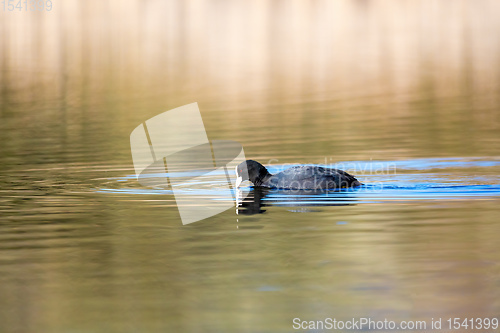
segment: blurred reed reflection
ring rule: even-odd
[[[120,138],[137,123],[167,109],[195,101],[200,103],[206,124],[218,130],[221,138],[239,139],[245,145],[251,144],[246,132],[254,132],[253,143],[260,137],[285,140],[281,158],[289,157],[288,145],[315,142],[323,145],[313,156],[328,148],[346,159],[356,150],[364,157],[376,149],[394,157],[401,154],[426,155],[490,155],[498,152],[500,88],[500,21],[496,18],[500,5],[497,1],[261,1],[243,2],[221,1],[67,1],[55,3],[52,12],[1,12],[0,106],[3,128],[30,127],[26,134],[37,139],[45,133],[62,146],[97,140],[96,129],[110,138]],[[111,153],[122,150],[121,142],[112,141]],[[269,123],[280,122],[271,134]],[[26,144],[11,149],[26,150]],[[275,158],[276,150],[265,154]]]
[[[378,0],[274,0],[236,1],[214,0],[81,0],[54,0],[51,12],[0,12],[0,332],[290,332],[294,316],[313,321],[332,316],[344,319],[363,316],[391,320],[496,316],[500,313],[499,292],[498,156],[500,149],[500,2],[492,0],[422,1]],[[198,101],[209,140],[236,140],[244,146],[246,156],[266,164],[392,161],[398,164],[397,175],[362,176],[366,184],[378,180],[390,183],[389,190],[377,196],[366,193],[339,193],[337,198],[349,204],[304,208],[283,195],[254,192],[248,210],[267,214],[237,215],[231,209],[206,221],[182,227],[173,195],[145,189],[134,180],[129,135],[137,125],[161,112]]]

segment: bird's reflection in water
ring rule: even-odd
[[[311,212],[318,211],[317,207],[328,206],[346,206],[356,204],[355,191],[342,191],[296,190],[285,190],[271,189],[259,187],[253,187],[245,189],[237,189],[236,199],[237,197],[236,214],[241,215],[252,215],[265,213],[267,209],[261,209],[264,207],[274,206],[289,207],[291,212]],[[316,207],[316,209],[309,208]]]
[[[267,211],[262,208],[269,205],[262,201],[266,196],[269,193],[270,189],[257,187],[253,187],[250,191],[245,192],[237,188],[237,195],[236,214],[241,215],[250,215],[261,214]]]

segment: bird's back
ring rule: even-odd
[[[316,166],[296,166],[287,169],[270,177],[267,182],[263,184],[265,186],[286,189],[337,189],[361,185],[356,179],[356,178],[344,171],[336,169]]]

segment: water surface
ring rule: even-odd
[[[240,3],[180,1],[162,2],[129,2],[128,6],[98,1],[76,2],[55,3],[52,13],[1,13],[0,107],[0,332],[290,332],[293,318],[312,320],[369,317],[375,320],[427,320],[433,318],[500,317],[500,223],[500,75],[499,6],[497,2],[389,2],[383,6],[374,2],[256,2]],[[366,185],[355,190],[296,193],[276,190],[262,191],[244,185],[249,194],[241,206],[197,223],[182,226],[170,187],[143,187],[135,180],[128,135],[139,124],[163,111],[197,101],[210,140],[236,140],[244,146],[246,156],[269,166],[271,173],[295,164],[335,166],[353,173]],[[200,183],[199,194],[211,198],[220,188],[209,179]]]

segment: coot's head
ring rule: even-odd
[[[266,176],[270,175],[266,168],[261,164],[253,160],[246,160],[238,165],[236,168],[236,174],[237,176],[236,185],[238,188],[242,181],[248,180],[255,185],[260,185]]]

